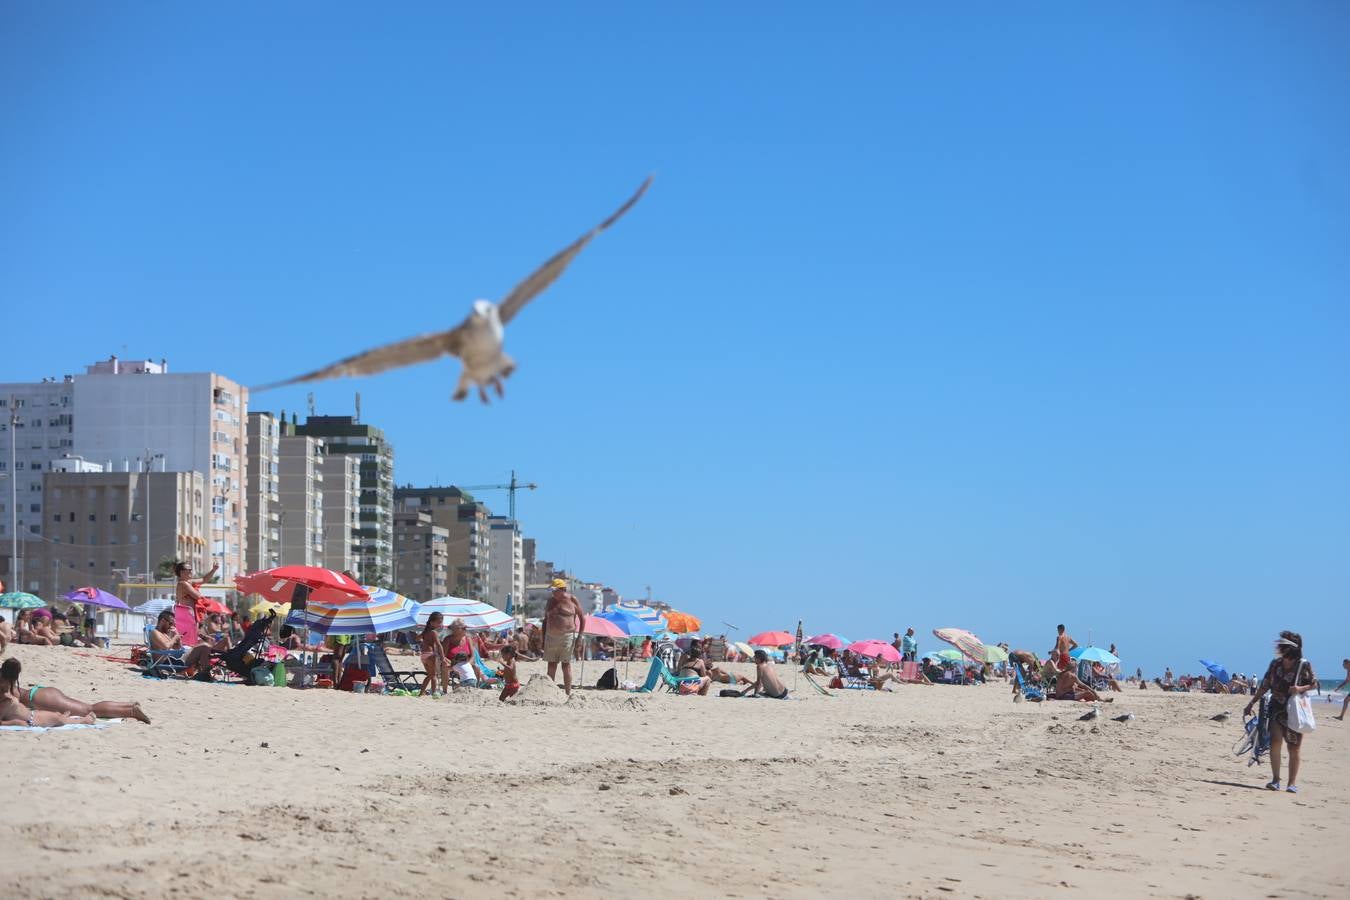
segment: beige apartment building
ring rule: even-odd
[[[394,526],[395,590],[419,603],[445,596],[449,593],[449,557],[447,549],[448,530],[433,523],[432,515],[424,511],[395,512]]]
[[[252,572],[280,566],[278,547],[280,539],[279,454],[279,426],[276,418],[266,412],[250,412],[247,417],[247,443],[245,493],[245,571]]]
[[[129,573],[138,573],[178,561],[189,561],[200,575],[210,568],[207,487],[201,472],[47,472],[43,478],[46,520],[43,524],[45,541],[27,541],[25,579],[38,581],[37,595],[50,600],[78,587],[95,586],[120,595],[117,585],[127,580]],[[131,605],[144,598],[122,597]]]
[[[323,482],[322,496],[323,518],[324,565],[332,570],[357,572],[361,564],[362,546],[360,535],[362,489],[360,460],[356,455],[326,452],[322,462]]]
[[[446,529],[450,572],[450,594],[474,600],[486,600],[490,570],[487,533],[490,510],[467,492],[453,486],[420,488],[406,486],[394,490],[394,508],[396,513],[421,511],[429,514],[436,525]]]
[[[279,474],[280,536],[278,552],[282,565],[324,566],[324,512],[323,508],[324,440],[317,438],[283,433],[279,440]]]

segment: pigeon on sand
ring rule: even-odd
[[[606,219],[551,258],[517,286],[499,303],[481,299],[474,301],[470,313],[460,324],[446,331],[423,335],[386,345],[352,356],[310,373],[255,389],[261,391],[292,384],[345,376],[367,375],[434,359],[449,353],[461,359],[462,371],[452,400],[464,400],[471,384],[476,385],[482,402],[488,403],[487,386],[494,387],[499,397],[504,395],[502,380],[510,376],[515,368],[515,361],[503,351],[504,328],[524,306],[550,286],[589,242],[629,211],[644,194],[653,179],[649,176],[628,200]]]

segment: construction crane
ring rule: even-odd
[[[510,482],[506,484],[494,484],[459,486],[461,490],[467,491],[490,490],[507,490],[509,494],[509,516],[512,522],[516,522],[516,492],[522,489],[534,491],[539,487],[536,483],[525,483],[517,481],[516,472],[512,469]]]

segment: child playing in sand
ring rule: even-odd
[[[452,673],[457,678],[460,687],[478,687],[477,675],[473,667],[469,662],[468,654],[460,652],[453,656]]]
[[[504,686],[499,696],[499,700],[503,701],[512,696],[519,691],[520,687],[516,670],[516,650],[514,646],[508,645],[501,649],[501,655],[502,665],[498,673],[504,681]]]

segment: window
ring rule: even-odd
[[[53,521],[58,522],[60,522],[62,517],[60,513],[59,512],[53,515]]]
[[[91,513],[88,515],[88,519],[91,523],[92,522],[96,521],[96,514]]]
[[[40,525],[30,525],[29,529],[30,533],[36,534],[40,534]]]
[[[109,521],[114,522],[118,521],[118,513],[112,513],[109,517]]]
[[[16,461],[15,466],[16,470],[20,470],[24,469],[26,465],[24,461]]]
[[[42,510],[40,504],[30,504],[30,513],[38,513]]]

